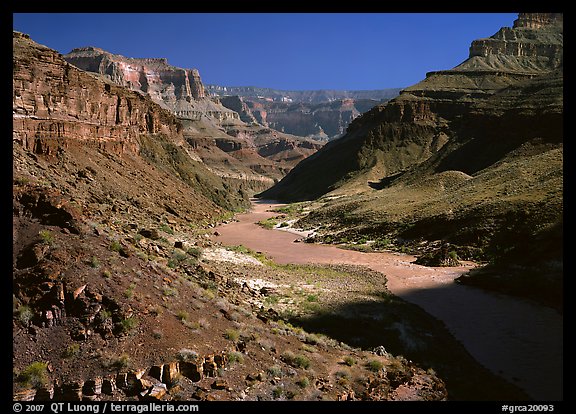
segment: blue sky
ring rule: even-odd
[[[452,68],[465,60],[472,40],[493,35],[503,26],[511,27],[518,14],[511,13],[146,13],[14,13],[13,28],[30,35],[32,39],[64,54],[77,47],[94,46],[129,57],[164,57],[174,66],[199,69],[203,83],[230,86],[257,86],[288,90],[333,89],[378,89],[408,86],[422,80],[427,72]]]

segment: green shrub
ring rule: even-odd
[[[182,361],[183,362],[194,362],[198,360],[199,359],[199,355],[196,351],[185,348],[182,349],[181,348],[177,355],[178,360]]]
[[[349,356],[348,356],[344,358],[344,364],[348,366],[352,366],[356,364],[357,362],[353,357]]]
[[[308,378],[306,377],[301,377],[300,379],[296,381],[296,385],[297,385],[301,388],[305,388],[309,386],[310,382]]]
[[[377,372],[381,370],[383,368],[383,364],[381,361],[374,359],[372,359],[366,363],[366,368],[371,371],[373,372]]]
[[[21,305],[17,308],[16,315],[19,321],[25,325],[28,325],[34,316],[34,314],[30,307],[29,307],[25,305]]]
[[[199,259],[202,254],[202,250],[199,248],[195,247],[191,247],[187,250],[187,254],[191,256],[196,259]]]
[[[69,345],[62,353],[62,357],[65,358],[70,358],[78,354],[80,347],[78,344],[71,344],[73,345]]]
[[[163,224],[158,228],[162,231],[168,234],[173,235],[174,233],[173,229],[168,225],[167,224]]]
[[[236,363],[242,364],[244,361],[244,357],[242,353],[234,351],[232,351],[228,353],[228,360],[230,365],[232,365]]]
[[[224,336],[227,339],[234,341],[238,340],[238,339],[240,335],[238,331],[230,328],[225,331]]]
[[[128,354],[124,353],[119,356],[115,358],[112,359],[108,365],[109,368],[117,369],[118,370],[122,370],[128,368],[130,364],[130,357]]]
[[[110,244],[109,246],[109,250],[117,252],[121,252],[119,251],[122,250],[122,245],[117,240],[113,240]]]
[[[47,384],[48,380],[47,369],[47,363],[41,362],[34,362],[27,367],[21,371],[17,377],[17,382],[27,387],[38,388]]]
[[[291,351],[286,351],[281,356],[282,360],[293,367],[298,368],[307,369],[310,365],[310,360],[306,356],[302,355],[294,355]]]
[[[280,398],[282,395],[283,391],[282,387],[278,386],[274,388],[272,392],[275,399]]]
[[[138,319],[134,316],[128,318],[126,318],[120,321],[119,323],[120,331],[124,333],[128,333],[129,332],[137,327],[139,323]]]
[[[273,365],[267,369],[267,373],[269,376],[279,378],[277,377],[282,377],[282,368],[277,365]]]
[[[54,236],[52,232],[48,230],[41,230],[39,233],[39,235],[43,243],[50,245],[52,245],[54,241]]]
[[[189,318],[189,314],[187,311],[181,310],[182,311],[178,311],[176,315],[179,320],[183,322],[187,321]]]

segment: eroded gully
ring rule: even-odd
[[[402,298],[418,305],[430,314],[444,322],[450,331],[467,349],[476,360],[495,373],[516,384],[537,401],[562,400],[563,316],[554,310],[523,300],[454,283],[454,279],[467,271],[471,267],[434,268],[412,264],[416,257],[408,255],[389,253],[365,253],[341,249],[334,246],[293,242],[301,236],[290,232],[267,230],[254,223],[278,214],[267,211],[279,205],[273,201],[253,201],[252,211],[237,216],[238,221],[219,226],[217,230],[219,234],[213,238],[227,246],[242,245],[264,253],[279,263],[308,264],[347,264],[365,266],[387,275],[389,291]]]

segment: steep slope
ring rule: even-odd
[[[130,58],[110,53],[95,47],[76,48],[64,56],[67,62],[81,69],[94,73],[111,82],[150,96],[154,102],[173,113],[182,122],[184,139],[194,148],[194,152],[203,163],[214,173],[228,180],[236,181],[236,185],[248,185],[255,190],[261,190],[280,178],[299,161],[322,146],[318,143],[311,143],[306,140],[256,125],[246,125],[240,118],[238,113],[224,106],[216,99],[211,99],[206,93],[205,88],[196,69],[184,69],[169,65],[165,58]],[[266,140],[274,142],[279,138],[291,144],[286,146],[300,149],[288,154],[276,154],[272,160],[258,152],[259,141]]]
[[[429,73],[425,80],[402,91],[400,96],[386,104],[376,107],[353,122],[344,137],[328,144],[320,151],[302,162],[276,186],[263,193],[262,197],[289,200],[313,199],[329,193],[340,198],[310,215],[304,223],[311,227],[323,226],[321,233],[341,232],[339,239],[352,239],[368,236],[409,244],[422,240],[452,242],[460,256],[512,263],[511,250],[515,251],[516,265],[526,248],[525,241],[543,236],[547,251],[532,257],[540,266],[531,265],[538,281],[523,279],[506,285],[505,290],[525,294],[557,306],[561,301],[561,276],[562,170],[563,114],[562,15],[521,13],[512,28],[504,28],[490,38],[474,41],[470,49],[470,58],[452,70]]]
[[[12,321],[13,399],[27,401],[81,401],[126,400],[130,401],[319,399],[344,400],[445,400],[448,394],[442,380],[403,358],[354,349],[294,328],[283,321],[277,313],[263,309],[264,294],[236,281],[238,277],[268,272],[277,277],[276,269],[260,270],[253,257],[239,256],[240,263],[227,266],[200,257],[212,247],[206,230],[244,202],[243,191],[208,171],[202,163],[195,161],[176,117],[147,96],[110,83],[70,65],[57,52],[32,41],[26,34],[13,32],[13,265],[12,276],[13,316]],[[362,379],[354,383],[339,381],[338,370],[345,358],[360,362],[346,373]],[[367,368],[373,360],[377,370]]]

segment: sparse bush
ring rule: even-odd
[[[338,380],[343,379],[347,381],[349,381],[351,377],[349,372],[348,371],[340,370],[335,372],[335,376]]]
[[[122,251],[122,245],[117,240],[113,240],[110,244],[109,246],[109,250],[116,252],[120,252],[121,249]]]
[[[158,330],[154,330],[152,333],[152,337],[155,339],[161,339],[163,335],[163,333],[162,332]]]
[[[118,324],[121,332],[123,333],[127,333],[134,329],[138,326],[139,322],[137,318],[134,316],[127,318],[121,320]]]
[[[132,298],[134,295],[134,290],[136,286],[133,282],[124,292],[124,296],[128,299]]]
[[[90,266],[93,268],[98,268],[100,265],[98,258],[96,256],[92,256],[90,259]]]
[[[292,390],[287,390],[285,393],[287,399],[291,400],[292,399],[297,395],[297,392]]]
[[[151,305],[148,309],[151,315],[155,317],[159,316],[162,312],[162,308],[160,306],[156,305],[152,306]]]
[[[296,368],[307,369],[310,365],[310,360],[306,356],[302,355],[296,355],[289,351],[287,351],[282,354],[281,359],[286,363]]]
[[[195,247],[191,247],[187,250],[187,254],[191,256],[196,259],[198,259],[200,258],[202,254],[202,250],[199,248]]]
[[[276,304],[279,302],[279,297],[276,295],[269,295],[271,296],[267,296],[264,301],[264,304],[268,306]]]
[[[267,374],[272,377],[277,378],[282,377],[282,368],[277,365],[273,365],[267,369]]]
[[[167,224],[163,224],[158,228],[162,231],[168,234],[173,235],[174,233],[173,229],[168,225]]]
[[[224,336],[225,338],[230,340],[233,341],[237,341],[240,335],[238,331],[230,328],[225,331]]]
[[[177,296],[178,292],[177,289],[165,286],[162,291],[163,295],[166,296]]]
[[[348,356],[344,358],[344,364],[348,366],[352,366],[356,364],[357,362],[353,357],[349,356]]]
[[[122,370],[127,368],[130,364],[130,358],[128,354],[124,353],[119,356],[115,358],[112,359],[109,363],[108,368],[112,368],[118,370]]]
[[[282,387],[278,386],[272,390],[273,396],[276,399],[280,398],[282,395],[283,391]]]
[[[38,388],[47,384],[48,380],[47,369],[47,363],[41,362],[34,362],[27,367],[18,374],[16,380],[21,384],[28,387]]]
[[[52,245],[54,241],[54,236],[52,232],[48,230],[41,230],[39,233],[39,235],[43,243],[50,245]]]
[[[306,299],[307,302],[317,302],[318,300],[318,295],[311,294],[307,296]]]
[[[244,357],[240,352],[232,351],[228,353],[228,360],[230,365],[232,365],[236,363],[242,364],[244,361]]]
[[[111,273],[110,270],[106,269],[102,271],[102,276],[106,278],[110,278],[111,277]]]
[[[183,310],[179,311],[178,311],[176,315],[179,320],[183,322],[184,322],[188,321],[189,317],[189,313],[187,311]]]
[[[383,364],[381,361],[374,359],[372,359],[366,363],[366,368],[371,371],[373,372],[377,372],[381,370],[383,368]]]
[[[313,345],[317,345],[317,344],[321,343],[321,339],[318,335],[314,334],[306,334],[305,339],[305,343]]]
[[[316,352],[316,349],[313,347],[309,345],[304,344],[301,348],[302,350],[307,352],[314,353]]]
[[[62,357],[65,358],[70,358],[78,354],[80,347],[78,344],[71,344],[73,345],[69,345],[62,353]]]
[[[25,325],[28,325],[34,316],[34,314],[30,307],[26,305],[21,305],[17,308],[16,315],[17,317],[20,322]]]
[[[301,377],[300,379],[296,381],[296,385],[297,385],[301,388],[305,388],[309,386],[310,382],[308,378],[306,377]]]

